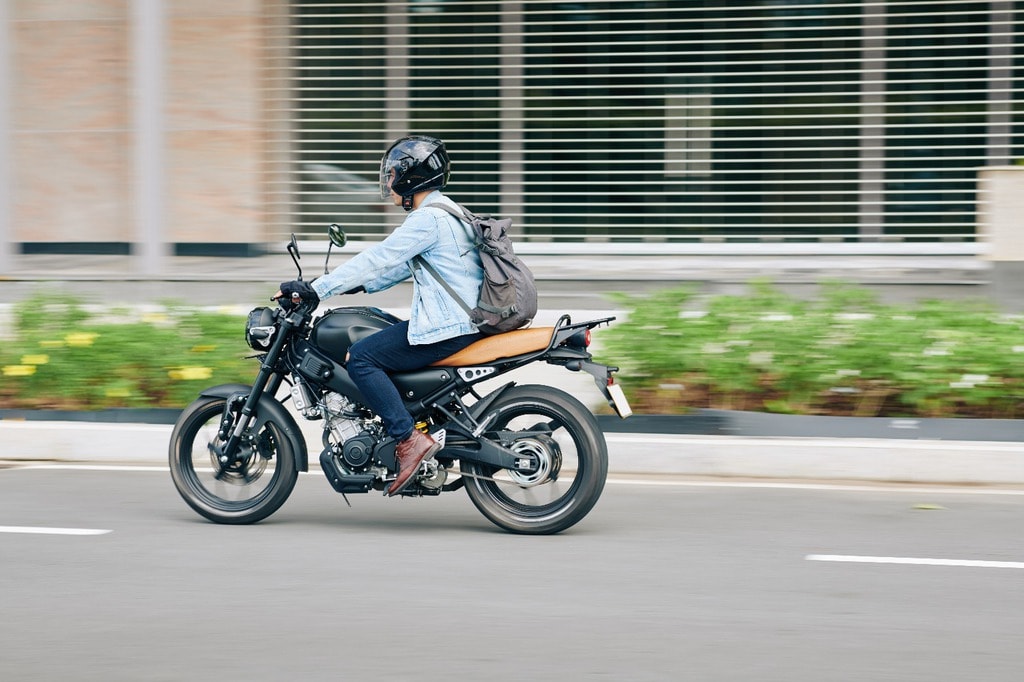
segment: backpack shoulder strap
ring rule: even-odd
[[[423,268],[442,286],[449,295],[467,314],[472,320],[473,316],[473,311],[462,298],[448,283],[433,266],[420,255],[413,256],[414,267],[418,269]]]
[[[457,211],[446,204],[439,202],[427,204],[424,208],[436,208],[444,211],[456,218],[467,223],[472,224],[473,214],[460,204],[456,204],[458,211]]]
[[[447,213],[469,227],[469,232],[473,240],[474,244],[479,244],[481,237],[478,229],[474,223],[476,216],[461,205],[456,203],[458,210],[452,208],[445,204],[439,202],[428,204],[422,208],[433,208],[441,210]]]
[[[428,204],[422,208],[434,208],[442,210],[446,213],[462,220],[468,220],[469,216],[469,212],[460,205],[458,211],[457,211],[449,205],[438,202],[434,204]]]
[[[467,228],[467,234],[471,241],[471,247],[459,255],[464,256],[472,250],[481,248],[483,240],[480,230],[474,223],[476,216],[460,204],[456,204],[458,211],[442,203],[430,203],[421,208],[433,208],[441,210],[455,218],[464,226]]]

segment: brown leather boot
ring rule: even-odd
[[[412,481],[413,475],[417,472],[422,461],[431,457],[441,449],[441,445],[428,435],[414,429],[409,437],[399,442],[396,448],[396,457],[398,468],[398,475],[386,491],[389,496],[393,496],[402,490]]]

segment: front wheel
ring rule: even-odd
[[[294,488],[298,475],[294,454],[280,427],[269,421],[244,435],[236,463],[226,468],[219,465],[215,452],[216,447],[224,444],[218,434],[226,403],[225,398],[200,398],[182,412],[172,432],[169,453],[170,470],[175,487],[190,507],[209,520],[227,524],[250,524],[266,518],[281,506]]]
[[[514,452],[533,459],[537,465],[530,471],[512,471],[474,462],[462,462],[467,493],[478,510],[493,523],[509,531],[526,534],[552,534],[567,529],[580,521],[595,505],[603,489],[607,474],[607,446],[597,421],[589,410],[572,396],[551,387],[534,385],[509,388],[480,419],[495,415],[483,437],[500,442]]]

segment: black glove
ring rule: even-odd
[[[280,289],[285,299],[294,302],[297,298],[304,303],[313,304],[314,309],[319,304],[320,298],[309,282],[301,280],[296,280],[281,283]]]

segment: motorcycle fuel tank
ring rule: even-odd
[[[397,317],[379,309],[371,307],[345,307],[329,310],[314,323],[309,339],[311,344],[319,348],[329,357],[343,363],[352,344],[400,321]]]

